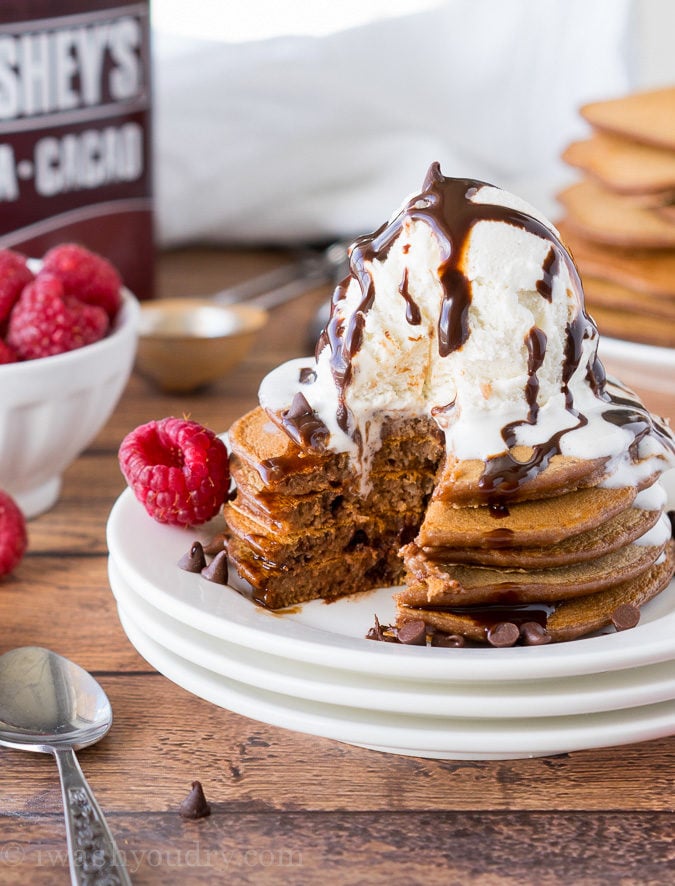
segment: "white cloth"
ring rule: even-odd
[[[439,160],[444,174],[481,179],[513,191],[551,214],[553,193],[566,179],[559,155],[568,142],[586,132],[577,110],[583,102],[620,94],[632,86],[628,46],[632,0],[448,0],[438,8],[320,37],[286,37],[247,43],[190,40],[155,33],[155,175],[159,242],[163,246],[194,242],[293,244],[355,235],[374,229],[388,217],[405,195],[419,188],[430,162]]]

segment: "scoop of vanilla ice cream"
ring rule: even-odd
[[[379,447],[382,422],[387,415],[431,415],[444,432],[447,450],[460,459],[487,459],[518,443],[534,446],[553,443],[561,453],[586,458],[621,459],[636,436],[625,422],[605,419],[611,397],[606,391],[604,371],[597,359],[598,330],[584,311],[583,291],[574,265],[553,225],[520,198],[484,183],[444,178],[436,164],[430,170],[420,195],[410,197],[381,229],[354,242],[350,257],[351,276],[336,289],[329,323],[319,343],[309,380],[299,381],[298,369],[309,365],[307,360],[282,366],[264,380],[260,392],[261,405],[278,413],[300,391],[309,407],[329,430],[329,448],[352,453],[366,471],[370,454]],[[653,458],[672,457],[671,436],[647,433],[639,445]]]
[[[558,399],[549,420],[569,425],[575,421],[565,410],[562,373],[566,323],[582,310],[582,296],[564,261],[551,283],[551,299],[542,297],[536,285],[544,277],[543,266],[552,247],[551,241],[499,220],[478,220],[469,230],[459,267],[472,288],[467,321],[471,333],[461,347],[442,357],[439,348],[439,319],[446,293],[439,273],[444,260],[438,235],[426,221],[406,216],[385,257],[369,260],[368,268],[376,296],[364,314],[363,341],[351,358],[351,376],[344,394],[345,404],[364,438],[376,446],[381,415],[389,413],[430,414],[453,404],[446,417],[437,415],[449,445],[459,458],[485,457],[505,449],[501,429],[507,423],[527,419],[529,408],[525,392],[530,373],[527,337],[533,327],[542,330],[547,340],[542,366],[537,370],[539,405]],[[305,395],[330,427],[332,444],[344,449],[353,447],[353,434],[336,427],[331,418],[337,400],[319,392],[336,391],[332,368],[333,350],[326,344],[318,354],[315,383]],[[538,219],[556,237],[555,229],[524,201],[497,188],[484,186],[467,198],[478,203],[509,207]],[[351,277],[344,298],[334,305],[333,322],[343,330],[360,307],[364,296],[358,279]],[[418,322],[411,322],[411,304],[418,310]],[[539,429],[541,436],[549,434],[548,422]]]

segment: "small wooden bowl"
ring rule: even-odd
[[[220,305],[211,300],[190,298],[166,298],[142,303],[136,364],[137,371],[167,393],[186,393],[207,385],[225,375],[247,355],[258,333],[267,322],[268,314],[262,309],[243,304]]]

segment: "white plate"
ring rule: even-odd
[[[672,393],[675,368],[675,348],[660,347],[605,337],[601,337],[598,352],[609,373],[618,377],[625,383],[631,386]]]
[[[476,719],[430,718],[366,710],[294,698],[259,689],[219,675],[186,661],[153,640],[119,607],[120,620],[131,642],[149,664],[184,689],[214,704],[253,719],[296,731],[393,753],[433,758],[462,759],[502,759],[541,756],[642,741],[672,735],[675,728],[675,702],[671,701],[621,711],[535,719]]]
[[[675,370],[675,348],[659,347],[606,337],[602,337],[599,346],[602,357],[612,357],[633,362],[650,369],[656,368],[667,374],[668,369]]]
[[[376,613],[383,625],[395,617],[391,589],[382,589],[329,603],[314,601],[284,613],[274,613],[254,604],[231,587],[220,586],[180,569],[176,563],[196,539],[209,540],[221,527],[218,521],[194,531],[161,525],[149,517],[128,488],[115,503],[108,522],[107,534],[108,548],[124,581],[151,605],[196,630],[252,649],[300,661],[392,678],[429,681],[480,682],[537,679],[597,673],[669,661],[675,658],[675,582],[642,609],[641,623],[634,629],[570,642],[537,647],[448,649],[412,647],[364,640]]]
[[[176,621],[148,604],[124,582],[111,556],[108,565],[110,584],[117,601],[131,620],[142,628],[148,637],[190,662],[215,673],[265,690],[304,699],[361,708],[432,717],[508,718],[519,717],[544,717],[613,710],[675,699],[675,669],[671,662],[603,674],[547,680],[489,683],[426,683],[391,679],[304,663],[254,650],[205,634]]]

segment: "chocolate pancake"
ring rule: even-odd
[[[449,634],[457,634],[480,643],[489,642],[490,631],[498,624],[509,623],[519,627],[527,623],[535,622],[543,626],[552,642],[566,641],[579,638],[611,625],[613,617],[622,605],[639,608],[663,590],[671,580],[674,562],[672,542],[660,561],[647,570],[606,590],[553,604],[533,604],[507,607],[499,605],[472,607],[459,607],[444,611],[410,606],[401,601],[397,601],[397,623],[400,627],[404,622],[422,620],[430,629]]]
[[[543,470],[532,470],[532,476],[528,478],[526,466],[521,472],[520,467],[527,465],[534,455],[532,447],[516,446],[509,451],[510,458],[503,467],[503,475],[508,483],[510,472],[518,475],[514,487],[508,491],[509,500],[514,502],[549,497],[555,497],[583,486],[594,486],[603,476],[606,464],[606,459],[587,460],[568,457],[558,454],[554,455]],[[486,471],[486,463],[479,460],[461,460],[448,456],[439,474],[434,492],[434,500],[447,502],[459,506],[483,505],[487,498],[495,493],[499,494],[499,488],[481,487]],[[495,472],[499,478],[499,469]]]
[[[430,502],[416,541],[419,547],[492,547],[496,545],[512,547],[527,547],[558,543],[571,536],[580,534],[609,519],[629,507],[638,491],[633,488],[608,489],[600,488],[585,488],[554,498],[510,503],[501,509],[488,506],[459,508],[450,506],[445,502],[434,500]]]
[[[588,531],[568,537],[557,543],[535,547],[510,547],[486,546],[473,548],[468,546],[450,547],[427,547],[421,552],[432,560],[449,563],[461,563],[487,566],[533,568],[560,566],[583,562],[617,550],[633,542],[654,526],[662,514],[657,510],[646,510],[631,506],[604,522],[598,524]],[[414,553],[411,542],[410,555],[405,554],[408,563]]]
[[[496,604],[500,605],[539,602],[553,602],[586,595],[612,587],[618,583],[632,578],[651,567],[663,551],[664,545],[654,546],[631,544],[613,552],[575,564],[540,569],[503,568],[445,563],[436,559],[432,560],[420,553],[406,557],[407,575],[405,588],[397,594],[397,600],[409,606],[426,607],[461,606],[483,604]]]

